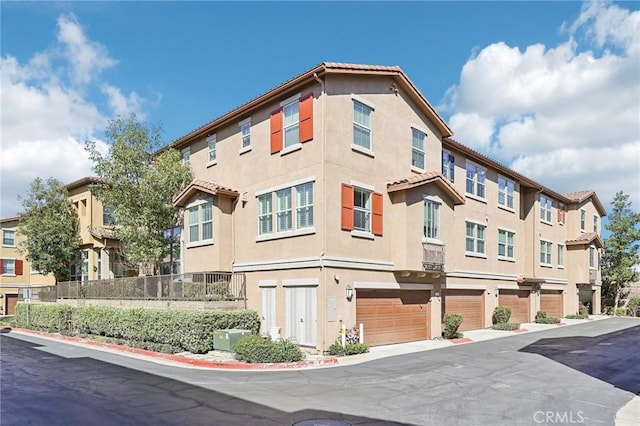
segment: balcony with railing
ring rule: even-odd
[[[432,271],[441,272],[444,270],[445,252],[445,246],[443,245],[436,244],[425,242],[422,244],[423,248],[423,256],[422,265],[424,271]]]

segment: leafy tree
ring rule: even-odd
[[[602,260],[602,283],[603,303],[614,302],[614,313],[620,303],[621,299],[625,298],[628,293],[628,288],[630,284],[637,281],[639,276],[637,269],[640,259],[639,251],[640,245],[640,214],[632,210],[628,195],[620,191],[615,196],[611,203],[613,210],[609,217],[609,222],[605,227],[611,234],[604,242],[604,250]]]
[[[19,245],[21,253],[26,254],[31,264],[31,268],[46,274],[52,273],[57,282],[64,280],[68,277],[70,262],[81,241],[79,233],[79,220],[65,187],[60,181],[50,177],[46,182],[37,177],[31,184],[26,198],[22,199],[22,206],[24,210],[19,219],[18,233],[25,237]]]
[[[105,133],[110,146],[109,151],[105,156],[98,150],[95,141],[87,141],[85,147],[94,163],[94,171],[103,181],[92,186],[92,191],[103,204],[112,208],[117,226],[113,229],[117,238],[121,240],[128,261],[138,265],[141,274],[152,274],[156,272],[161,261],[170,252],[170,242],[164,231],[180,223],[180,211],[172,205],[172,200],[192,179],[191,169],[181,161],[181,153],[174,149],[167,149],[156,155],[151,153],[160,146],[160,127],[156,125],[149,128],[132,114],[129,118],[125,119],[119,117],[110,121]]]

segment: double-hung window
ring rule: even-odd
[[[283,112],[283,123],[284,143],[284,147],[287,148],[300,142],[299,133],[299,100],[295,101],[283,106],[282,110]]]
[[[474,255],[486,255],[485,244],[486,239],[485,236],[486,230],[486,226],[473,222],[466,222],[466,253]]]
[[[540,262],[541,266],[548,266],[548,267],[552,266],[552,243],[548,241],[540,240]]]
[[[454,182],[455,160],[454,156],[450,152],[446,151],[442,151],[442,173],[449,181]]]
[[[515,182],[502,176],[498,176],[498,205],[506,208],[512,210],[514,209],[514,202]]]
[[[415,129],[412,129],[412,167],[421,170],[421,171],[425,169],[426,134]]]
[[[583,233],[586,229],[586,211],[583,209],[581,209],[580,212],[580,229]]]
[[[373,238],[375,236],[383,236],[383,198],[382,194],[378,192],[374,192],[373,187],[363,184],[349,184],[343,183],[341,193],[341,230],[351,231],[353,237]]]
[[[594,215],[593,218],[593,231],[594,233],[598,233],[598,216]]]
[[[185,147],[187,148],[182,149],[181,154],[182,152],[182,163],[185,164],[189,164],[190,162],[190,147]]]
[[[371,192],[372,191],[356,187],[354,190],[354,229],[360,231],[371,232]]]
[[[485,198],[485,189],[486,173],[486,169],[472,163],[467,162],[466,167],[466,193],[483,199]]]
[[[559,268],[565,267],[564,266],[564,252],[565,246],[562,244],[558,244],[557,247],[557,264]]]
[[[562,203],[559,203],[558,206],[558,223],[560,224],[564,224],[566,219],[566,205]]]
[[[430,240],[440,240],[439,227],[440,229],[440,209],[441,203],[427,198],[424,198],[424,214],[423,237]]]
[[[353,144],[367,150],[372,150],[371,138],[372,128],[372,108],[360,102],[354,100],[353,103],[354,110],[353,133],[354,131],[353,140]]]
[[[552,200],[549,198],[541,194],[540,197],[540,221],[550,224],[552,219]]]
[[[241,151],[245,151],[250,149],[251,145],[250,128],[251,130],[251,118],[247,118],[239,123],[241,138],[241,148],[240,146]]]
[[[302,235],[313,231],[314,222],[313,217],[313,182],[308,182],[296,185],[281,187],[258,194],[258,236],[265,238],[283,236],[297,235],[298,230]]]
[[[514,259],[514,247],[515,233],[510,231],[499,229],[498,232],[498,258],[509,259]]]
[[[217,146],[217,138],[216,134],[213,134],[206,139],[208,146],[208,163],[215,163],[217,160],[217,154],[216,150]]]
[[[213,199],[209,199],[202,203],[192,206],[188,208],[189,244],[207,243],[213,242]]]
[[[16,275],[16,260],[14,259],[2,259],[2,275],[9,275],[11,276]]]
[[[589,249],[589,268],[592,269],[596,269],[596,250],[595,246],[590,246]]]
[[[3,246],[14,247],[15,245],[15,231],[13,230],[5,230],[7,229],[3,230],[2,240],[2,244]]]

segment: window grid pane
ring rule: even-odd
[[[15,244],[15,231],[11,230],[3,230],[3,242],[2,244],[6,246],[14,246]]]
[[[297,228],[299,229],[311,227],[313,226],[313,183],[307,183],[307,184],[296,186],[296,192],[297,196],[296,203],[297,208],[296,212],[297,220]]]
[[[371,149],[371,109],[365,105],[358,102],[354,101],[354,144],[363,147],[367,149]]]
[[[208,142],[209,161],[215,161],[217,157],[216,156],[216,142],[217,142],[215,137],[211,137]]]
[[[269,194],[265,194],[258,197],[259,221],[259,235],[269,234],[272,233],[272,220],[272,195],[270,192]]]
[[[284,141],[284,146],[288,147],[298,143],[299,141],[299,104],[297,100],[290,104],[283,107],[283,119]]]
[[[370,218],[371,214],[370,209],[370,192],[355,187],[354,192],[354,229],[363,231],[370,232]]]
[[[247,147],[250,146],[250,123],[246,123],[241,126],[242,149]]]

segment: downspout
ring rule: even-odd
[[[322,248],[320,259],[321,281],[322,283],[320,292],[322,299],[326,304],[327,294],[327,279],[323,261],[327,248],[327,218],[328,210],[327,206],[326,171],[327,156],[326,118],[326,91],[325,82],[314,72],[313,77],[321,86],[320,96],[322,100],[322,168],[323,197],[324,207],[323,217]],[[323,316],[324,320],[321,327],[321,345],[324,352],[325,346],[325,340],[327,324],[327,319],[326,314],[327,310],[325,305]]]

